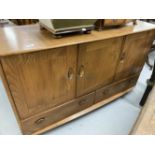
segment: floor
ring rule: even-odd
[[[120,98],[103,107],[88,114],[73,121],[55,129],[44,134],[47,135],[104,135],[102,134],[121,135],[128,134],[132,128],[132,127],[135,122],[140,111],[139,103],[144,91],[146,87],[146,79],[150,78],[151,72],[151,71],[147,65],[145,65],[136,86],[135,87],[131,92]],[[0,135],[13,135],[20,135],[21,133],[10,105],[2,84],[2,82],[0,79]],[[150,55],[150,59],[152,64],[155,57],[155,53],[151,53]]]

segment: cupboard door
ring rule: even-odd
[[[75,97],[75,84],[76,64],[77,46],[70,46],[61,48],[38,52],[29,54],[25,54],[7,57],[2,59],[2,63],[7,80],[19,114],[22,119],[56,106],[60,105],[60,104],[72,99]]]
[[[119,64],[117,68],[115,80],[121,80],[122,78],[126,78],[137,73],[140,73],[141,69],[142,69],[143,65],[145,62],[147,54],[151,46],[153,39],[150,35],[153,32],[140,32],[142,33],[132,34],[127,36],[125,40],[124,46],[122,52],[120,56],[120,60]]]
[[[120,38],[116,38],[100,41],[98,41],[90,43],[86,43],[79,46],[78,61],[78,67],[77,86],[77,96],[84,95],[82,94],[88,93],[98,88],[108,84],[112,82],[114,77],[115,71],[116,66],[118,62],[120,52],[121,52],[122,39],[123,39],[121,36]]]

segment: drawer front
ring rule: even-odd
[[[108,98],[116,94],[128,89],[132,87],[136,84],[138,77],[137,75],[136,77],[130,78],[132,79],[124,80],[121,82],[116,83],[106,87],[100,89],[96,91],[95,102],[98,102]]]
[[[24,135],[25,134],[32,134],[34,132],[38,131],[40,129],[44,128],[65,118],[82,110],[83,110],[88,107],[94,104],[95,93],[92,93],[87,95],[76,99],[70,102],[64,104],[54,109],[52,109],[45,113],[41,114],[38,115],[22,121],[22,126]]]

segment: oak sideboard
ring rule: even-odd
[[[54,39],[49,31],[40,30],[39,25],[16,26],[3,28],[0,28],[0,74],[13,109],[20,127],[23,134],[40,134],[70,121],[96,109],[106,104],[132,90],[136,83],[145,62],[146,57],[153,41],[155,37],[155,25],[140,21],[138,21],[136,25],[129,24],[123,27],[101,31],[101,32],[94,31],[90,34],[80,35],[72,35],[64,37],[60,39]]]

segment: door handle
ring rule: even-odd
[[[79,77],[82,78],[83,78],[85,73],[84,71],[84,67],[85,66],[81,65],[79,71]]]
[[[70,67],[68,70],[68,79],[70,80],[74,79],[73,78],[74,73],[73,68]]]
[[[121,55],[120,60],[121,63],[123,63],[126,56],[126,53],[124,51]]]

